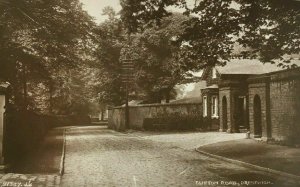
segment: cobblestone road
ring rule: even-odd
[[[235,186],[240,184],[241,180],[248,180],[254,182],[261,182],[272,183],[272,185],[258,185],[261,186],[286,186],[288,185],[284,179],[275,179],[262,173],[207,157],[196,152],[186,144],[182,144],[179,137],[184,135],[177,135],[173,140],[169,140],[174,136],[166,135],[161,135],[160,138],[151,138],[150,134],[143,136],[143,133],[133,133],[127,134],[119,133],[100,127],[75,127],[67,130],[65,168],[65,173],[61,180],[61,186],[65,187],[98,186],[132,186],[134,187],[141,186],[233,186],[232,183],[238,182]],[[208,143],[207,139],[211,138],[213,142],[217,140],[204,133],[203,135],[207,136],[205,142]],[[222,133],[210,134],[215,135],[222,136]],[[231,136],[235,139],[240,137]],[[223,136],[228,138],[228,134]],[[222,138],[218,137],[219,141]],[[188,134],[185,136],[192,136]]]

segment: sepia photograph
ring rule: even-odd
[[[300,187],[300,0],[0,0],[0,187],[197,187]]]

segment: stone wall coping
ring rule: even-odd
[[[300,67],[298,67],[298,68],[282,70],[265,74],[257,75],[258,76],[253,76],[249,78],[248,78],[247,82],[250,83],[266,83],[270,81],[276,81],[288,79],[300,78]]]
[[[263,75],[260,75],[248,78],[247,82],[250,84],[253,83],[265,83],[269,82],[270,78],[271,77],[265,74],[261,74]]]
[[[269,74],[270,76],[271,81],[276,81],[290,79],[300,78],[300,67],[298,68],[291,69],[279,71],[280,72],[274,72]]]
[[[241,87],[245,85],[244,81],[245,82],[246,81],[231,80],[222,80],[221,82],[220,80],[219,86],[220,88],[229,87]]]
[[[281,70],[268,73],[267,74],[267,75],[271,75],[281,73],[289,73],[293,71],[300,71],[300,67],[294,67],[296,68],[285,69]]]
[[[195,105],[200,105],[203,103],[199,102],[196,102],[192,103],[174,103],[158,104],[147,104],[139,105],[129,106],[129,108],[133,108],[146,107],[160,107],[175,106],[180,106]],[[108,110],[117,109],[122,109],[126,107],[124,106],[118,106],[116,107],[109,107]]]

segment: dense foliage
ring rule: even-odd
[[[181,35],[180,42],[188,42],[187,49],[181,56],[184,58],[197,60],[201,67],[218,63],[225,64],[232,56],[236,54],[234,50],[236,45],[243,49],[239,54],[243,57],[258,58],[263,62],[277,63],[279,65],[288,66],[291,59],[295,57],[299,57],[300,47],[299,49],[300,9],[300,2],[293,0],[259,0],[255,1],[247,0],[226,0],[222,1],[214,0],[209,0],[195,1],[195,6],[188,8],[185,1],[173,1],[163,0],[157,5],[156,1],[146,0],[136,1],[124,0],[122,5],[123,9],[122,19],[127,27],[129,32],[134,32],[143,29],[145,24],[149,23],[153,23],[153,20],[160,20],[168,14],[167,5],[187,7],[185,13],[194,17],[186,22],[186,31]],[[145,5],[151,8],[144,8]],[[155,22],[160,24],[160,21]]]
[[[132,99],[141,99],[148,103],[159,102],[163,99],[169,100],[177,94],[174,90],[174,86],[179,83],[189,82],[194,80],[190,72],[199,70],[209,65],[225,64],[231,57],[258,58],[263,62],[269,62],[284,66],[291,66],[290,61],[299,57],[300,49],[300,10],[299,1],[273,0],[259,0],[255,1],[247,0],[196,0],[193,7],[187,6],[186,0],[120,0],[122,8],[120,15],[110,7],[103,8],[103,14],[108,16],[107,20],[97,26],[91,17],[83,9],[79,0],[0,0],[0,80],[9,82],[11,86],[11,99],[17,108],[29,109],[45,113],[66,114],[81,114],[96,113],[110,105],[119,105],[124,103],[125,93],[124,84],[121,79],[122,71],[121,64],[124,59],[132,59],[134,64],[133,80],[130,86],[130,95]],[[185,10],[183,14],[171,14],[172,7],[178,7]]]
[[[146,28],[142,31],[131,36],[128,46],[124,50],[121,57],[123,59],[133,59],[135,70],[134,79],[136,95],[146,102],[150,103],[159,102],[165,98],[167,103],[171,98],[176,96],[176,92],[174,90],[175,85],[185,82],[192,79],[191,74],[188,74],[188,70],[193,69],[192,64],[188,64],[187,61],[181,61],[178,55],[181,49],[180,45],[176,44],[176,39],[183,31],[182,23],[189,19],[187,17],[179,14],[176,14],[163,18],[161,22],[160,26],[151,26]]]
[[[96,52],[98,67],[101,67],[97,81],[98,82],[99,98],[101,102],[112,105],[118,105],[124,103],[125,89],[125,85],[121,78],[122,74],[122,62],[126,59],[130,59],[134,65],[133,79],[129,84],[130,99],[142,100],[146,103],[159,103],[164,99],[168,102],[177,95],[174,89],[176,84],[194,80],[193,76],[187,72],[193,69],[193,65],[187,61],[180,60],[179,52],[182,48],[176,41],[183,31],[183,22],[187,21],[189,18],[180,14],[171,15],[162,19],[160,25],[149,25],[137,33],[130,35],[124,31],[122,20],[118,18],[112,8],[106,7],[104,12],[109,18],[96,29],[98,40]]]
[[[84,110],[82,92],[84,92],[80,73],[89,55],[89,46],[91,41],[90,34],[94,24],[91,18],[87,13],[83,11],[81,5],[78,0],[56,0],[50,1],[44,0],[38,1],[32,0],[2,0],[0,3],[0,55],[1,63],[0,78],[11,83],[12,92],[12,100],[15,105],[20,108],[37,110],[43,112],[54,112],[64,114],[78,112],[80,106]]]

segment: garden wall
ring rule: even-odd
[[[146,130],[186,130],[196,128],[204,128],[202,121],[202,104],[198,103],[187,103],[185,104],[153,104],[133,106],[129,106],[129,128],[133,129]],[[121,131],[125,129],[125,107],[118,107],[114,108],[110,108],[108,111],[108,124],[109,128]]]

